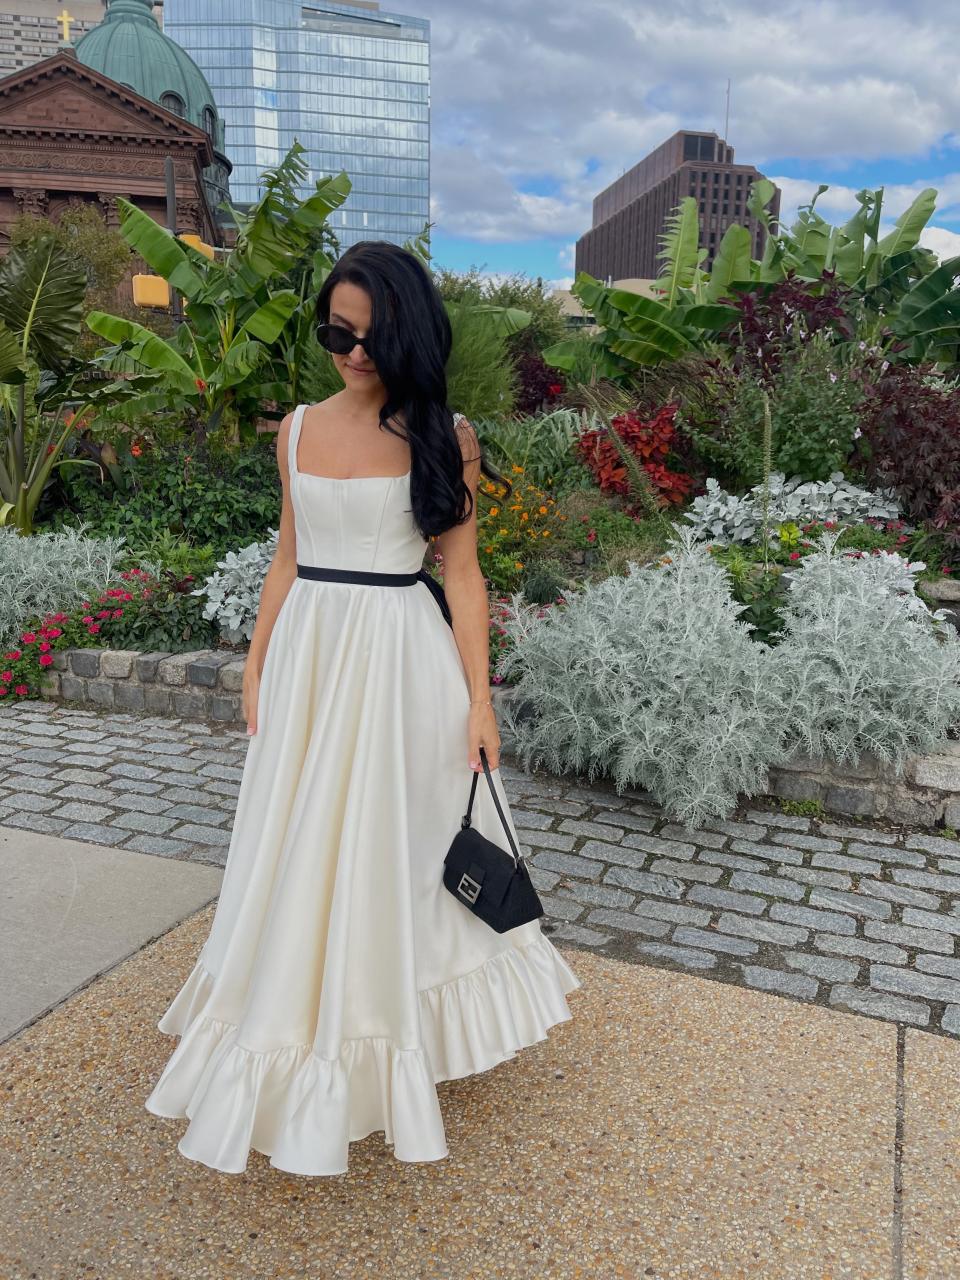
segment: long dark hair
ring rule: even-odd
[[[388,397],[379,414],[381,427],[408,440],[411,451],[411,492],[413,516],[426,539],[465,521],[472,512],[473,497],[463,479],[464,454],[447,399],[446,368],[452,345],[451,325],[441,296],[426,266],[411,252],[390,242],[365,240],[354,244],[341,255],[317,295],[315,323],[329,322],[331,292],[338,283],[349,282],[363,289],[371,300],[370,353]],[[480,457],[482,472],[512,492],[512,484],[487,463],[481,447],[479,455],[467,449],[466,458]],[[395,428],[390,419],[401,414],[405,434]]]

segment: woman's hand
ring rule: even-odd
[[[247,723],[247,735],[255,734],[257,730],[257,718],[260,682],[260,669],[258,664],[248,656],[244,668],[242,679],[242,704],[243,716]]]
[[[485,702],[471,704],[469,713],[468,734],[468,756],[470,767],[476,771],[482,771],[482,765],[479,752],[480,745],[484,747],[489,767],[492,771],[499,766],[500,738],[492,705]]]

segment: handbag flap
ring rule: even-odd
[[[445,862],[457,876],[465,872],[481,885],[484,899],[494,905],[502,904],[517,870],[517,865],[511,855],[471,827],[461,829],[455,837],[445,858]]]

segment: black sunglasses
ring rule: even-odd
[[[360,338],[350,330],[343,326],[329,323],[320,323],[317,327],[317,338],[321,345],[333,354],[347,355],[359,344],[367,355],[373,359],[373,354],[370,349],[371,335]]]

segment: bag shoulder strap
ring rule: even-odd
[[[484,772],[487,779],[494,802],[515,860],[518,864],[523,857],[517,847],[503,811],[497,792],[494,785],[487,758],[485,748],[481,745],[479,749]],[[461,829],[470,825],[471,813],[479,777],[479,773],[475,771],[473,775],[467,810],[461,822]]]

